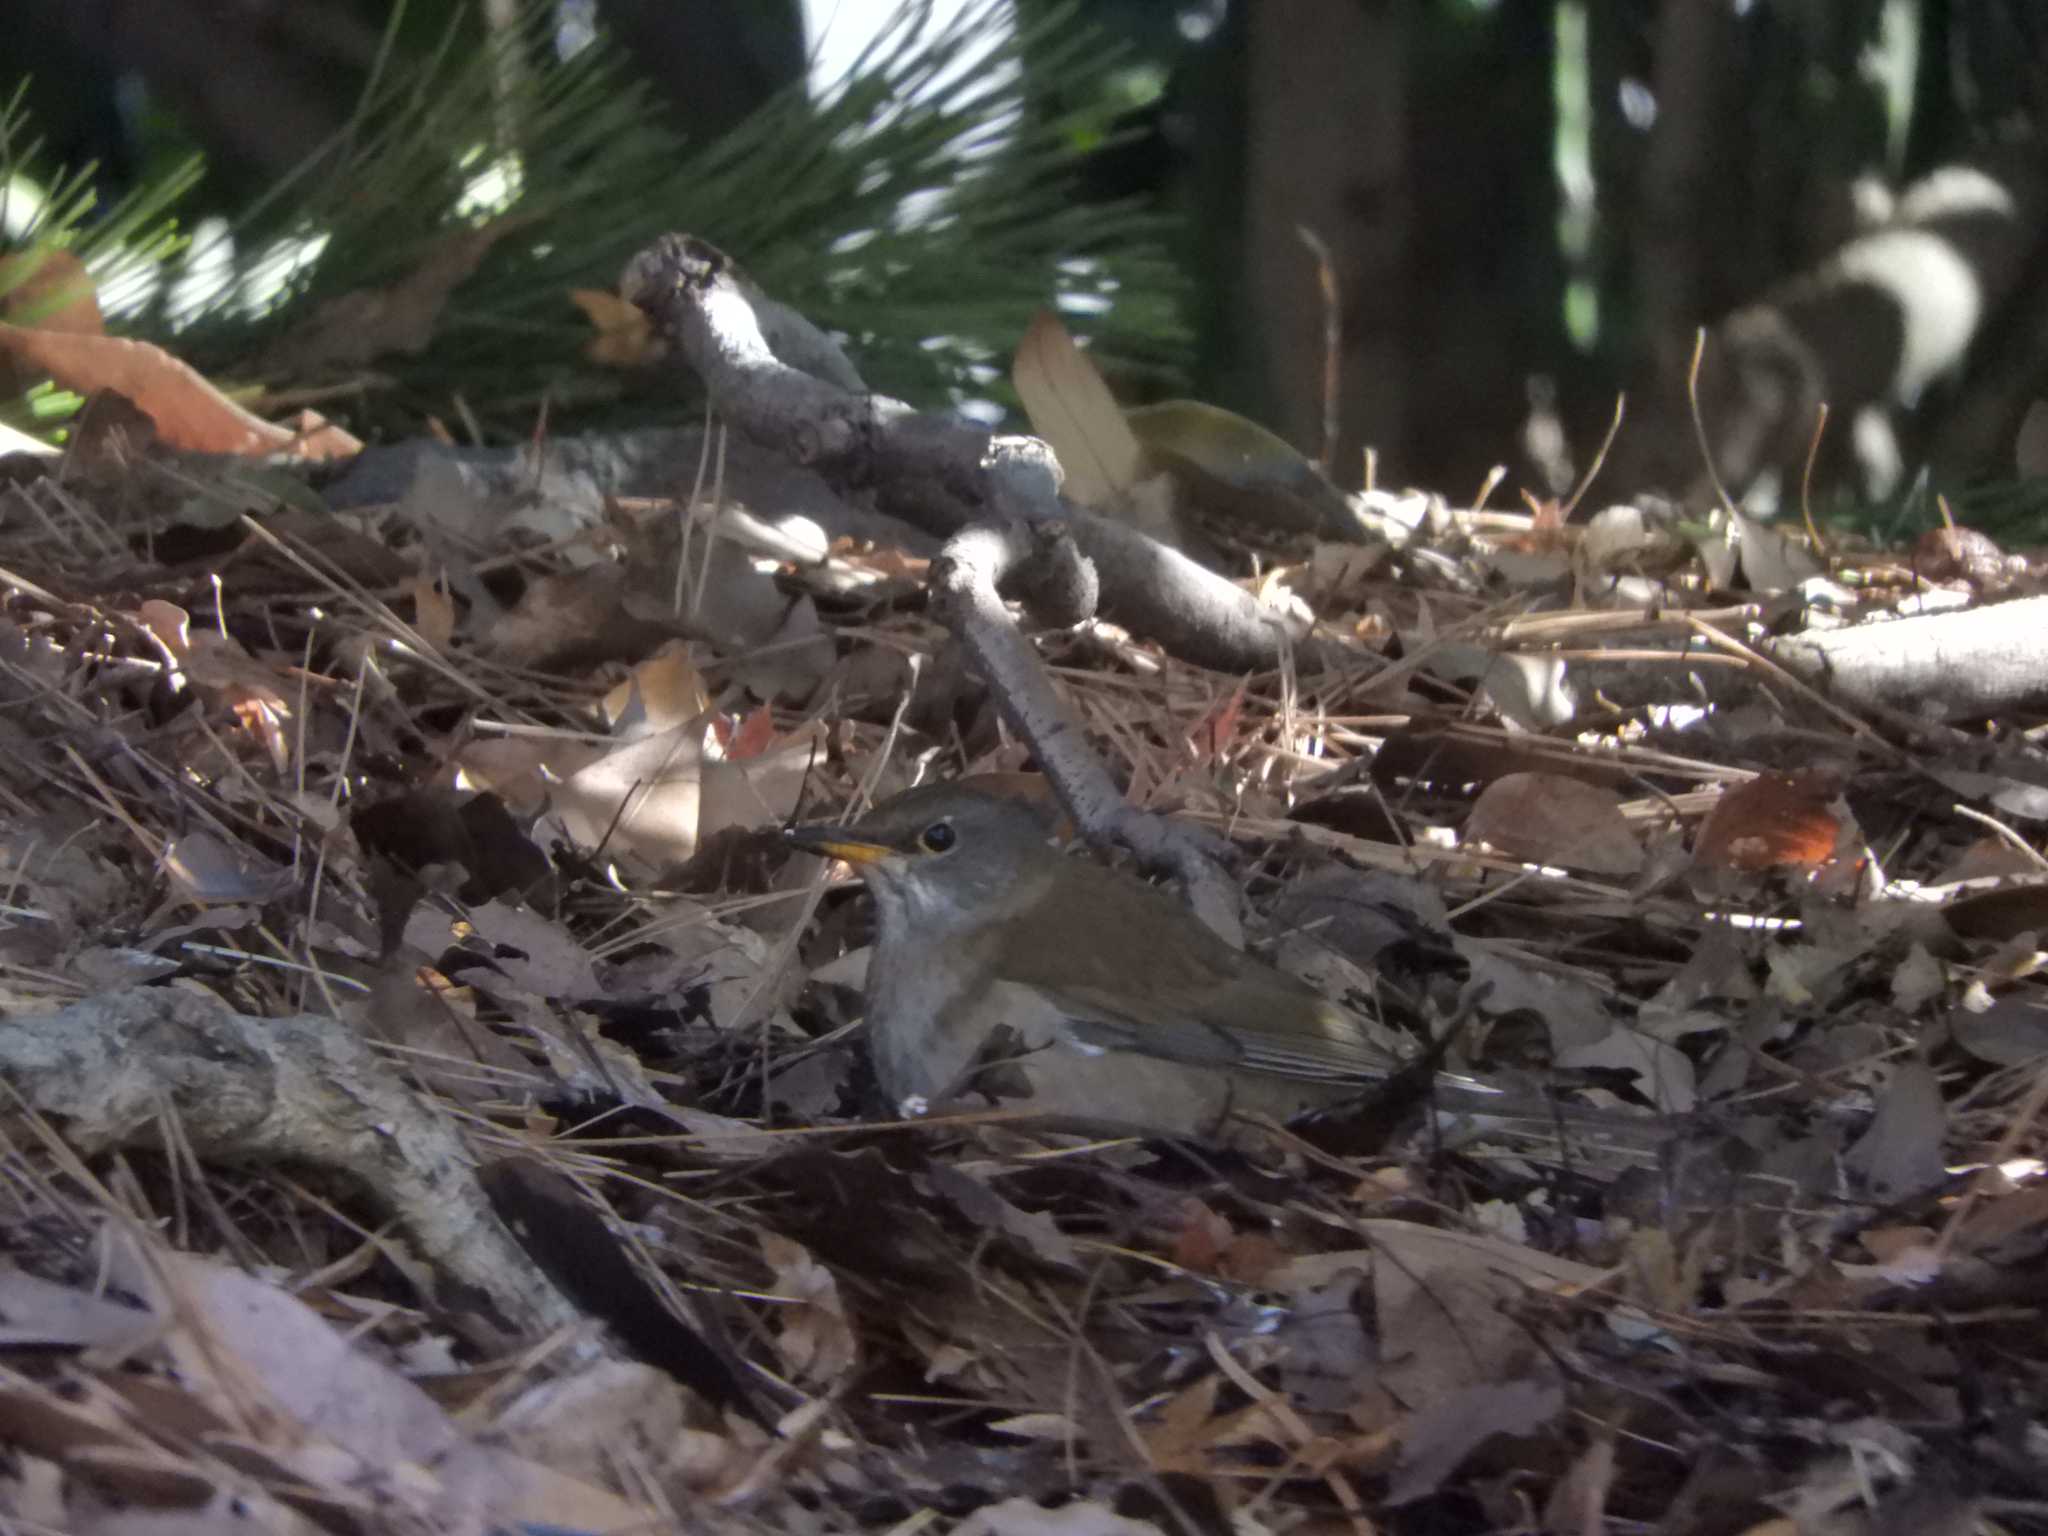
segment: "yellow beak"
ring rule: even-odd
[[[803,851],[821,856],[837,858],[857,867],[875,864],[895,851],[890,846],[861,838],[848,828],[828,825],[792,827],[785,829],[784,838],[793,846]]]

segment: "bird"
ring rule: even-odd
[[[1403,1064],[1364,1035],[1360,1020],[1306,983],[1232,946],[1167,891],[1056,845],[1046,808],[964,784],[935,784],[902,792],[854,823],[799,824],[785,830],[793,847],[853,865],[872,893],[878,919],[864,1005],[876,1080],[898,1113],[916,1115],[988,1101],[1111,1133],[1227,1140],[1231,1124],[1290,1118],[1353,1097]]]

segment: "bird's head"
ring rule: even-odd
[[[785,830],[789,843],[805,852],[846,860],[868,881],[886,908],[900,902],[910,917],[949,924],[978,913],[999,912],[1021,894],[1026,878],[1059,856],[1050,847],[1054,819],[1049,807],[955,783],[916,788],[888,800],[852,824],[803,824]]]

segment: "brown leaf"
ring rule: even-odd
[[[1834,860],[1843,827],[1830,805],[1840,790],[1832,776],[1815,773],[1765,774],[1725,792],[1707,815],[1695,837],[1695,861],[1703,867],[1756,872],[1773,869],[1813,869]]]
[[[1938,584],[1964,584],[1975,588],[1996,590],[2010,583],[2012,575],[2004,552],[1990,537],[1974,529],[1958,526],[1945,526],[1927,530],[1915,543],[1911,561],[1912,569],[1925,580]]]
[[[1999,1177],[2003,1185],[1971,1214],[1960,1230],[1959,1251],[1978,1252],[2048,1225],[2048,1186],[2037,1182],[2016,1188],[1990,1170],[1978,1177]]]
[[[1987,835],[1971,841],[1942,869],[1933,884],[1953,885],[2032,875],[2038,873],[2040,865],[2030,849],[2016,847],[2004,838]]]
[[[40,1347],[120,1346],[128,1349],[162,1326],[148,1312],[87,1291],[59,1285],[10,1266],[0,1271],[0,1342],[10,1346],[32,1345]]]
[[[732,830],[776,825],[793,818],[804,783],[823,751],[824,726],[815,720],[784,742],[747,757],[708,760],[703,767],[698,829],[699,846]]]
[[[2014,939],[2023,934],[2048,931],[2048,882],[2032,879],[2003,884],[1995,888],[1958,899],[1942,909],[1949,927],[1961,937],[1999,941]]]
[[[709,696],[686,642],[670,642],[633,667],[629,677],[608,692],[603,701],[604,715],[615,733],[623,739],[670,730],[703,716],[709,708]]]
[[[1197,1197],[1189,1196],[1182,1202],[1180,1212],[1181,1220],[1172,1245],[1170,1257],[1178,1267],[1198,1273],[1212,1272],[1234,1235],[1229,1222]]]
[[[1067,1235],[1061,1232],[1052,1214],[1044,1210],[1026,1211],[1002,1196],[988,1180],[947,1163],[934,1163],[924,1175],[934,1192],[951,1203],[969,1222],[990,1233],[1008,1237],[1023,1252],[1045,1263],[1083,1274],[1087,1270]]]
[[[1128,1518],[1095,1500],[1076,1500],[1050,1510],[1032,1498],[1018,1496],[983,1506],[954,1528],[956,1536],[1160,1536],[1161,1527],[1149,1521]]]
[[[1065,473],[1064,494],[1079,505],[1100,509],[1111,505],[1142,476],[1142,448],[1098,370],[1074,342],[1066,327],[1050,309],[1038,311],[1020,342],[1013,362],[1012,379],[1035,431],[1054,450]]]
[[[192,630],[187,612],[162,599],[148,599],[138,606],[136,617],[161,648],[173,671],[208,698],[211,706],[228,714],[262,743],[280,773],[289,761],[290,744],[282,723],[293,711],[271,666],[249,655],[237,640],[214,629]]]
[[[1564,1391],[1555,1380],[1526,1379],[1472,1385],[1428,1404],[1414,1416],[1404,1436],[1400,1464],[1388,1492],[1388,1503],[1398,1505],[1434,1492],[1470,1453],[1496,1434],[1527,1436],[1554,1419],[1565,1407]]]
[[[82,263],[70,251],[41,247],[0,256],[0,319],[10,324],[55,332],[89,335],[104,335],[104,325],[94,286]]]
[[[687,725],[617,746],[555,786],[555,812],[570,842],[592,852],[603,846],[611,855],[634,854],[655,865],[687,859],[698,845],[703,766],[702,726]]]
[[[250,656],[237,640],[214,629],[194,629],[187,611],[165,600],[152,598],[138,605],[135,616],[180,667],[194,686],[207,689],[239,689],[283,710],[289,707],[273,668]]]
[[[1958,1046],[1977,1059],[2000,1066],[2016,1067],[2048,1057],[2048,1010],[2026,993],[2008,992],[1995,998],[1981,1011],[1965,1008],[1956,1008],[1949,1018],[1950,1033]]]
[[[410,272],[384,287],[358,290],[327,300],[265,352],[257,371],[300,379],[310,374],[358,369],[387,354],[416,355],[426,347],[451,293],[474,273],[490,249],[505,235],[533,220],[531,213],[499,217],[480,227],[451,230],[430,246]]]
[[[584,344],[583,356],[597,366],[618,369],[644,368],[663,359],[667,350],[665,342],[655,334],[646,313],[610,291],[571,288],[568,297],[588,318],[597,333]]]
[[[1738,512],[1733,523],[1738,539],[1737,551],[1745,578],[1752,589],[1759,591],[1787,591],[1824,570],[1824,565],[1803,542],[1776,528],[1746,517]]]
[[[1474,805],[1466,824],[1465,838],[1527,862],[1622,876],[1637,874],[1644,861],[1643,851],[1622,813],[1620,796],[1611,790],[1558,774],[1528,772],[1507,774],[1487,786]]]
[[[1935,1073],[1925,1062],[1909,1061],[1900,1065],[1879,1097],[1877,1112],[1864,1135],[1845,1152],[1843,1162],[1850,1172],[1861,1178],[1869,1192],[1880,1201],[1897,1201],[1936,1187],[1944,1177],[1943,1140],[1947,1125],[1946,1110]]]
[[[319,1317],[306,1303],[274,1285],[206,1259],[136,1246],[123,1248],[116,1260],[165,1324],[165,1347],[180,1379],[205,1401],[236,1402],[253,1389],[289,1417],[297,1433],[317,1432],[377,1466],[415,1455],[425,1459],[448,1453],[461,1443],[461,1431],[423,1390],[371,1356]]]
[[[287,455],[311,461],[348,457],[361,449],[359,441],[327,424],[296,430],[269,424],[226,397],[193,368],[151,343],[109,337],[29,329],[0,323],[0,352],[52,377],[64,387],[87,395],[104,388],[122,393],[152,419],[163,442],[178,450],[254,456]],[[309,413],[302,420],[320,421]]]
[[[1197,1378],[1166,1401],[1152,1416],[1151,1424],[1143,1432],[1149,1454],[1162,1470],[1193,1469],[1201,1467],[1201,1452],[1207,1449],[1213,1437],[1210,1428],[1223,1379],[1220,1374],[1212,1372]]]
[[[431,970],[396,964],[378,969],[367,994],[343,994],[342,1017],[368,1037],[406,1052],[423,1085],[462,1104],[487,1103],[502,1097],[507,1083],[541,1081],[528,1057],[502,1034],[477,1019],[477,997],[472,989],[456,986]]]
[[[1273,1239],[1261,1232],[1236,1233],[1229,1222],[1198,1199],[1190,1196],[1182,1205],[1183,1221],[1173,1243],[1172,1256],[1175,1263],[1193,1272],[1218,1275],[1244,1284],[1258,1284],[1289,1257]]]
[[[800,1244],[766,1231],[760,1237],[764,1258],[776,1275],[773,1294],[792,1304],[776,1310],[781,1325],[776,1342],[788,1370],[799,1380],[821,1383],[833,1382],[853,1366],[857,1353],[855,1337],[834,1277]]]
[[[619,565],[606,563],[549,574],[530,583],[517,605],[500,617],[483,638],[484,652],[504,664],[541,670],[570,671],[611,660],[641,658],[681,631],[681,621],[641,616],[630,610],[629,572]]]
[[[234,843],[204,828],[197,828],[166,843],[163,867],[184,894],[196,901],[209,904],[271,901],[290,890],[295,883],[293,875],[246,846]]]
[[[1232,694],[1204,715],[1189,732],[1189,745],[1198,763],[1210,762],[1222,756],[1234,742],[1246,697],[1246,683],[1241,681]]]
[[[116,471],[147,454],[158,438],[154,422],[123,395],[109,388],[93,392],[72,423],[65,452],[67,474],[108,469]]]
[[[732,731],[724,753],[728,761],[738,761],[759,757],[767,750],[774,738],[774,722],[772,708],[764,703],[744,717]]]
[[[310,408],[300,410],[278,424],[279,429],[290,432],[293,446],[289,451],[297,457],[318,461],[351,456],[360,451],[362,444],[344,429],[332,423]]]
[[[505,737],[481,737],[463,744],[453,759],[468,784],[498,794],[507,805],[526,817],[536,814],[547,805],[549,783],[601,755],[602,749],[584,743],[580,758],[557,750],[571,744],[548,739]],[[543,779],[543,769],[549,770],[549,778]]]
[[[414,630],[435,650],[445,650],[452,638],[456,619],[456,614],[452,597],[438,585],[431,575],[422,574],[414,578],[412,586],[415,607]]]

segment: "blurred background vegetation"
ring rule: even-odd
[[[121,328],[162,337],[219,380],[263,387],[272,403],[311,397],[364,434],[406,436],[431,417],[489,439],[666,419],[678,409],[674,375],[592,359],[593,322],[570,291],[610,288],[625,258],[655,232],[687,228],[731,250],[770,291],[846,336],[873,386],[923,404],[1006,410],[1008,354],[1034,308],[1058,300],[1130,403],[1187,393],[1246,412],[1315,454],[1334,405],[1333,476],[1355,487],[1369,446],[1381,480],[1468,497],[1496,463],[1531,492],[1557,495],[1587,465],[1624,389],[1633,403],[1604,491],[1683,484],[1697,466],[1683,383],[1695,328],[1716,325],[1731,362],[1712,400],[1753,439],[1806,440],[1810,382],[1772,369],[1819,369],[1845,495],[2011,482],[2018,424],[2043,388],[2044,239],[2036,131],[2048,86],[2048,12],[2031,0],[982,0],[936,6],[749,0],[286,0],[225,10],[210,0],[12,0],[8,68],[25,82],[5,140],[6,169],[52,186],[58,167],[90,165],[95,204],[71,219]],[[461,232],[513,216],[408,348],[340,367],[290,344],[323,303],[404,281]],[[1870,277],[1858,237],[1901,220],[1898,191],[1964,166],[2004,198],[1988,246],[1945,225],[1952,261],[1907,252],[1900,272]],[[192,238],[175,257],[138,243],[151,221],[109,217],[136,195]],[[1745,353],[1744,305],[1781,298],[1790,341]],[[1858,459],[1863,411],[1883,419],[1898,443],[1888,477]],[[1961,295],[1891,312],[1864,290],[1946,294],[1962,267]],[[1334,280],[1341,340],[1328,373],[1326,275]],[[1769,441],[1737,479],[1770,479]]]

